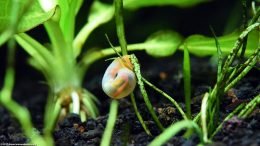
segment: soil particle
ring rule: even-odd
[[[73,125],[81,122],[80,117],[76,114],[72,114],[74,113],[70,114],[63,120],[59,123],[59,126],[62,128],[71,127],[75,126]]]
[[[97,122],[97,120],[91,119],[86,122],[81,122],[80,117],[76,114],[70,114],[64,118],[64,120],[59,123],[59,128],[54,132],[54,136],[56,143],[56,145],[86,145],[87,142],[87,145],[98,145],[102,136],[104,129],[103,125]],[[102,122],[102,120],[99,121],[100,122]]]
[[[259,146],[260,144],[260,113],[256,113],[256,114],[247,119],[239,119],[238,117],[234,117],[224,123],[224,124],[221,131],[214,137],[214,141],[221,143],[220,142],[220,141],[227,146],[235,146],[233,145],[242,146]]]
[[[97,122],[93,119],[88,119],[86,123],[86,128],[89,130],[94,130],[96,128],[97,124]]]
[[[0,108],[0,116],[1,114],[0,123],[0,144],[3,143],[8,143],[12,142],[17,143],[25,143],[28,139],[25,137],[20,128],[20,126],[16,120],[11,116],[10,116],[6,110],[1,107]]]
[[[174,118],[173,118],[175,114],[176,116],[176,110],[173,106],[172,108],[172,105],[168,105],[168,106],[166,105],[165,107],[161,107],[157,109],[158,115],[159,115],[158,117],[161,122],[165,124],[163,125],[171,125],[169,124],[173,123]]]

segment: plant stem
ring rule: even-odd
[[[187,120],[185,120],[177,122],[166,129],[161,134],[156,137],[155,138],[149,145],[150,146],[158,146],[162,145],[183,129],[186,128],[190,129],[194,129],[197,133],[199,137],[201,142],[203,142],[202,133],[199,127],[195,122]]]
[[[252,62],[248,62],[248,64],[240,74],[234,79],[225,87],[224,92],[226,92],[230,89],[239,81],[252,69],[259,59],[260,53],[260,47],[258,47],[256,51],[254,56],[251,57],[253,57],[252,61],[250,58],[248,59]]]
[[[109,146],[111,141],[113,131],[116,121],[117,114],[118,110],[118,101],[116,100],[112,100],[111,104],[110,105],[110,109],[109,116],[105,130],[103,134],[102,139],[100,146]]]
[[[44,111],[48,113],[45,114],[44,121],[45,119],[44,127],[45,125],[44,129],[44,133],[47,134],[51,134],[53,131],[61,110],[61,100],[59,97],[56,102],[53,101],[55,101],[52,96],[47,99],[51,101],[48,101],[48,105],[46,105],[46,110]],[[51,102],[52,101],[54,102]]]
[[[99,113],[98,114],[98,110],[96,106],[96,103],[99,103],[93,94],[92,95],[89,91],[85,90],[84,89],[82,96],[82,101],[84,106],[83,107],[85,106],[86,107],[88,111],[87,111],[91,117],[95,118],[97,117]]]
[[[247,24],[248,18],[247,9],[248,11],[247,0],[242,0],[243,13],[242,18],[243,16],[243,29],[246,29],[248,25]],[[241,61],[244,57],[247,45],[248,36],[246,36],[243,41],[243,44],[242,49],[240,55],[240,56]]]
[[[199,112],[193,119],[194,122],[197,123],[199,122],[201,116],[201,112]]]
[[[126,55],[128,54],[127,51],[127,43],[125,37],[124,27],[123,18],[123,1],[121,0],[116,0],[114,1],[115,7],[115,15],[116,25],[117,35],[119,39],[119,41],[122,51],[122,55]]]
[[[217,82],[218,84],[221,76],[222,71],[223,59],[223,54],[221,49],[220,46],[219,42],[215,33],[212,27],[210,27],[212,33],[214,37],[215,42],[217,49],[218,60],[217,73]]]
[[[79,74],[75,71],[76,61],[74,57],[72,48],[72,44],[67,43],[60,27],[58,22],[54,20],[50,19],[44,23],[44,25],[50,38],[52,44],[52,48],[54,59],[52,60],[55,64],[55,68],[51,68],[48,72],[48,74],[52,74],[50,76],[55,85],[54,84],[52,88],[56,94],[65,88],[72,86],[72,87],[76,87],[80,86],[80,81],[78,75]]]
[[[51,42],[53,46],[52,47],[55,58],[59,60],[57,61],[62,61],[59,63],[63,63],[67,65],[68,65],[69,62],[71,66],[72,61],[74,58],[72,48],[72,46],[71,46],[66,42],[61,29],[58,22],[51,19],[45,22],[44,25],[50,38]]]
[[[34,130],[33,125],[31,121],[31,117],[29,111],[25,108],[21,106],[11,98],[11,93],[13,89],[15,79],[14,62],[15,55],[14,52],[14,48],[10,47],[12,48],[8,48],[7,63],[7,67],[5,76],[4,81],[4,85],[0,93],[0,104],[2,104],[8,111],[14,115],[14,116],[19,122],[26,136],[27,137],[31,139],[31,144],[36,144],[40,146],[53,145],[53,139],[50,137],[46,137],[49,139],[45,141],[43,137],[42,137]]]
[[[254,99],[249,102],[243,109],[239,114],[238,117],[243,118],[245,118],[249,116],[255,108],[256,106],[260,104],[260,94],[259,94],[255,97],[254,98]]]
[[[243,108],[244,108],[245,104],[243,104],[245,103],[241,104],[232,112],[228,115],[216,129],[210,137],[210,139],[212,139],[222,127],[225,122],[230,119],[235,115]]]
[[[260,8],[258,8],[257,11],[254,16],[251,20],[249,24],[248,23],[249,26],[253,24],[254,23],[259,22],[259,19],[258,21],[260,14]]]
[[[157,116],[149,99],[143,83],[141,74],[140,69],[140,68],[137,58],[136,59],[135,55],[131,55],[131,61],[134,66],[134,70],[137,78],[137,82],[139,86],[139,88],[144,99],[146,105],[152,117],[157,125],[162,132],[164,129],[163,125],[162,125]]]
[[[204,95],[204,96],[202,100],[201,109],[201,123],[203,134],[203,139],[204,141],[208,141],[208,136],[207,121],[207,107],[209,95],[208,92]]]
[[[163,96],[165,97],[172,102],[175,107],[177,108],[181,115],[182,115],[183,119],[187,120],[188,118],[185,113],[177,102],[170,96],[166,93],[161,90],[154,85],[144,78],[142,76],[142,79],[144,82],[145,83],[159,93]]]
[[[185,46],[184,52],[183,67],[184,83],[184,92],[185,100],[186,114],[189,119],[191,119],[191,81],[190,64],[190,60],[188,48],[187,48],[185,44],[184,46]]]
[[[226,60],[226,61],[223,67],[223,74],[224,76],[227,73],[228,69],[234,60],[242,44],[244,39],[248,34],[250,32],[254,29],[258,27],[259,27],[260,23],[255,23],[253,24],[246,28],[247,29],[243,31],[240,35],[237,41],[236,41],[234,46],[230,54]],[[223,75],[222,77],[220,80],[221,80],[221,82],[224,77]]]
[[[130,94],[130,95],[132,103],[132,104],[134,108],[135,113],[142,126],[147,134],[151,136],[152,135],[150,131],[147,127],[141,115],[138,110],[136,103],[135,98],[133,93]]]

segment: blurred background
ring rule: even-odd
[[[241,26],[242,22],[242,16],[243,12],[242,8],[241,1],[237,0],[208,0],[208,2],[203,3],[187,8],[181,8],[173,6],[149,7],[136,10],[125,10],[124,13],[125,31],[128,44],[144,42],[151,34],[160,30],[173,30],[179,33],[184,37],[186,37],[192,34],[202,34],[208,36],[212,36],[209,26],[213,27],[217,35],[222,35],[230,33]],[[116,34],[115,24],[114,19],[109,22],[96,29],[89,37],[83,48],[86,50],[90,48],[107,48],[109,45],[104,34],[107,33],[113,45],[117,46],[118,42]],[[44,80],[41,74],[36,71],[35,69],[28,65],[27,60],[28,56],[17,44],[16,65],[16,72],[17,81],[22,80],[25,78],[29,78],[33,80]],[[77,17],[76,30],[76,34],[86,22],[91,4],[93,3],[93,0],[86,0]],[[31,35],[42,43],[48,43],[48,38],[43,26],[38,26],[38,27],[28,32]],[[0,47],[0,86],[2,83],[5,68],[7,44]],[[90,76],[98,73],[102,75],[105,68],[100,70],[95,67],[91,68]],[[100,0],[104,2],[112,5],[112,0]],[[149,57],[144,53],[140,52],[144,57]],[[96,64],[101,64],[105,61],[102,60]]]

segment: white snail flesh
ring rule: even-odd
[[[120,99],[129,95],[134,89],[136,85],[136,77],[134,72],[133,71],[133,66],[130,60],[130,56],[128,55],[124,55],[126,56],[119,57],[117,58],[110,64],[105,72],[105,73],[102,80],[102,87],[104,92],[110,97],[114,99]]]

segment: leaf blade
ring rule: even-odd
[[[183,39],[182,40],[182,36],[176,32],[172,31],[160,31],[151,35],[145,42],[144,46],[148,45],[145,48],[146,53],[154,57],[164,57],[169,56],[175,53],[175,52],[181,44]],[[148,47],[149,46],[151,47]]]
[[[20,8],[17,12],[16,16],[17,15],[19,15],[17,22],[16,30],[15,32],[19,33],[27,31],[41,24],[51,18],[54,14],[56,9],[55,8],[47,12],[44,12],[37,1],[31,1],[23,0],[19,2]],[[0,9],[4,12],[0,13],[0,33],[9,28],[10,27],[12,22],[9,20],[11,20],[13,16],[11,15],[12,9],[13,6],[17,4],[8,0],[2,0],[1,2]]]

